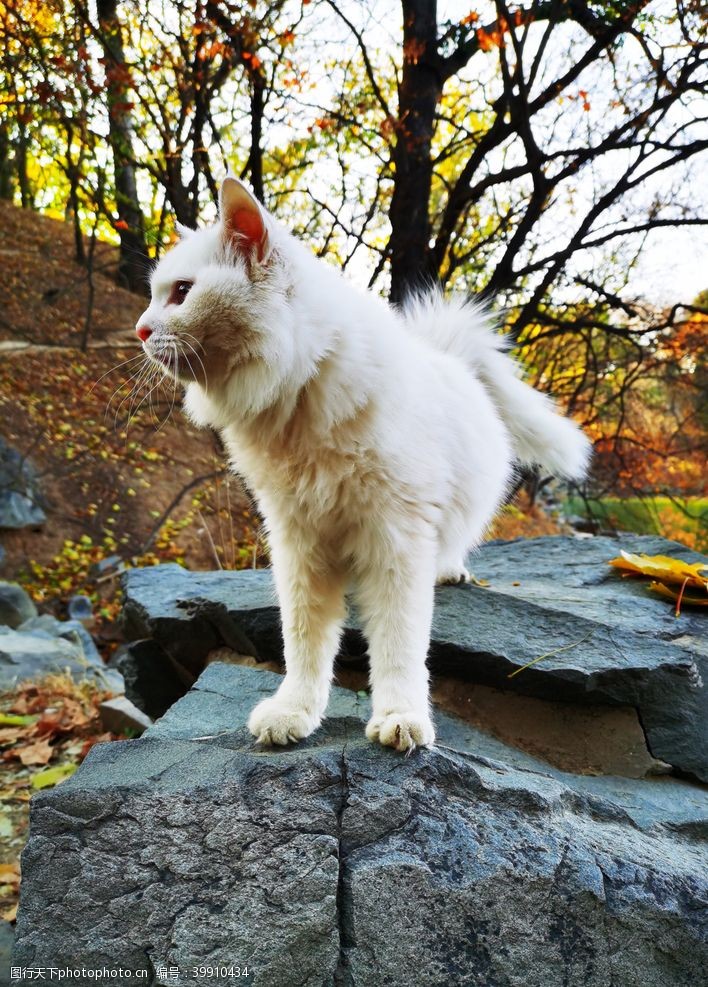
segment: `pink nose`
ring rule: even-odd
[[[136,334],[143,343],[152,335],[153,330],[147,326],[143,325],[136,328]]]

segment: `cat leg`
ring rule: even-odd
[[[441,585],[461,585],[471,580],[471,574],[464,564],[463,560],[459,558],[450,558],[448,559],[439,559],[438,564],[436,578],[436,584]]]
[[[360,576],[357,597],[369,648],[372,715],[366,728],[367,738],[402,751],[411,751],[417,746],[425,746],[434,743],[435,733],[430,711],[427,667],[426,662],[431,630],[435,568],[434,559],[434,546],[426,541],[419,551],[411,550],[404,555],[388,559],[376,571],[372,568]]]
[[[308,736],[319,726],[328,702],[334,661],[338,648],[344,617],[344,581],[341,575],[313,563],[311,553],[276,549],[271,541],[275,580],[280,603],[286,673],[282,683],[275,694],[259,703],[252,711],[248,723],[249,730],[262,744],[285,745]]]

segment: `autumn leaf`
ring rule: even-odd
[[[708,562],[691,563],[665,556],[650,556],[643,554],[635,554],[621,551],[620,556],[608,561],[610,565],[623,571],[623,576],[646,576],[653,579],[648,588],[676,601],[675,615],[679,617],[681,604],[704,606],[708,605]],[[686,593],[687,588],[700,590],[698,594],[692,592]],[[679,586],[673,590],[672,586]]]
[[[487,31],[482,28],[477,28],[476,35],[479,47],[483,52],[487,52],[504,45],[503,29],[499,29],[491,31]]]
[[[16,757],[26,766],[47,764],[51,758],[54,750],[48,740],[40,740],[35,743],[14,750],[8,753]]]
[[[680,608],[682,604],[693,606],[708,606],[708,595],[701,597],[684,593],[685,585],[682,584],[682,588],[677,591],[675,589],[657,581],[652,581],[649,586],[650,589],[676,602],[675,615],[680,616]]]
[[[36,720],[36,716],[11,714],[11,713],[0,712],[0,726],[7,726],[26,727],[32,725]]]
[[[666,556],[650,556],[643,554],[635,554],[621,551],[620,556],[609,561],[609,564],[628,573],[648,576],[665,582],[681,584],[688,578],[689,585],[696,586],[708,592],[708,562],[700,562],[692,564]],[[700,575],[700,571],[706,571],[705,577]]]
[[[20,880],[20,869],[18,861],[11,863],[0,863],[0,884],[13,884],[19,886]]]
[[[119,219],[113,223],[115,229],[120,230],[129,230],[129,225],[125,220]]]
[[[32,789],[39,790],[57,785],[73,774],[77,770],[77,765],[73,763],[67,763],[47,769],[34,775],[31,780]]]
[[[28,733],[27,728],[15,727],[0,728],[0,746],[17,743],[16,742],[21,739],[27,739]]]

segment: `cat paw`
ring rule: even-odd
[[[411,753],[418,746],[428,746],[433,744],[435,739],[435,730],[429,715],[410,711],[404,712],[394,712],[381,716],[374,715],[367,724],[366,731],[367,738],[372,741],[377,741],[384,746],[390,746],[399,751]]]
[[[459,585],[467,582],[471,580],[471,576],[469,571],[463,566],[441,571],[437,576],[436,581],[436,585]]]
[[[253,709],[248,720],[248,728],[259,744],[270,746],[285,746],[291,743],[295,743],[311,734],[320,723],[320,719],[308,711],[285,703],[276,696],[264,700]]]

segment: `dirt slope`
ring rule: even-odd
[[[36,465],[46,502],[47,522],[40,530],[0,531],[0,542],[7,553],[1,577],[19,578],[56,610],[72,592],[96,588],[86,582],[89,566],[102,556],[116,553],[128,560],[139,557],[144,561],[179,558],[192,568],[214,567],[217,554],[224,566],[245,565],[251,558],[255,524],[237,481],[213,476],[223,472],[224,460],[215,436],[192,428],[179,411],[179,396],[169,387],[131,391],[143,362],[133,325],[146,304],[144,299],[118,287],[112,279],[117,257],[114,246],[98,244],[93,306],[90,314],[92,330],[87,352],[78,350],[90,302],[87,270],[73,261],[72,227],[0,201],[0,259],[5,283],[4,304],[0,314],[0,434]],[[189,486],[150,546],[147,539],[170,505]],[[102,586],[102,596],[110,599],[114,586]],[[229,503],[237,520],[233,526],[226,513]]]

